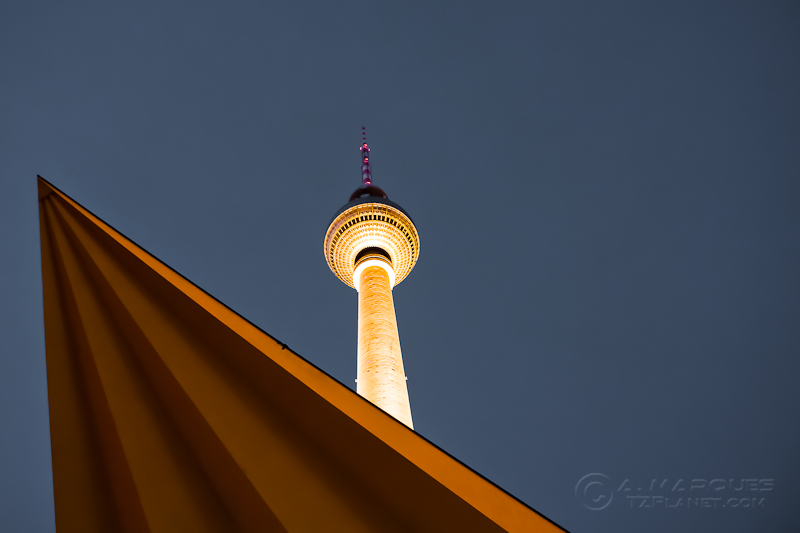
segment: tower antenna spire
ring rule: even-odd
[[[369,158],[369,148],[366,139],[365,127],[362,126],[362,144],[360,149],[362,162],[361,163],[361,171],[363,184],[366,186],[371,185],[371,172]]]

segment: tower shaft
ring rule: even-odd
[[[389,274],[385,269],[378,266],[368,266],[359,274],[357,372],[357,392],[362,396],[413,429],[408,392],[403,364]]]

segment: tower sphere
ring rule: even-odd
[[[364,184],[350,196],[350,201],[337,212],[327,230],[324,243],[326,260],[333,273],[348,286],[358,289],[354,275],[359,265],[368,261],[388,262],[392,287],[401,282],[412,270],[419,256],[419,238],[417,230],[408,214],[395,202],[390,201],[382,189],[370,184]]]

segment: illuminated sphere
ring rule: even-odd
[[[419,238],[418,233],[410,217],[400,206],[390,200],[380,188],[372,185],[365,185],[355,191],[347,204],[340,209],[334,217],[326,233],[324,244],[327,263],[335,275],[348,286],[357,288],[354,284],[354,275],[356,263],[373,258],[384,259],[391,267],[392,286],[400,283],[412,270],[419,256]]]

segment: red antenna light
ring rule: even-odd
[[[362,158],[362,163],[361,168],[363,185],[366,186],[371,185],[371,171],[369,163],[369,148],[366,139],[365,127],[362,127],[362,139],[363,143],[360,149]]]

